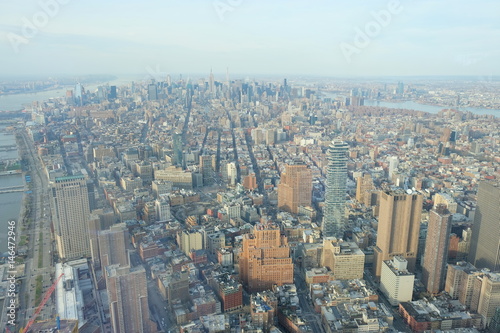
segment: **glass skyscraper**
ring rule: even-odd
[[[327,155],[328,161],[326,190],[325,197],[325,206],[322,227],[323,237],[342,237],[344,226],[345,204],[347,173],[347,157],[348,145],[344,142],[340,140],[333,140],[328,149]]]

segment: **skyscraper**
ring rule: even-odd
[[[103,270],[106,266],[118,264],[123,267],[129,264],[129,260],[126,248],[128,242],[128,230],[124,222],[111,226],[109,230],[100,231],[98,234],[100,260]]]
[[[278,186],[278,207],[283,210],[297,214],[300,206],[311,206],[312,190],[312,171],[304,164],[286,165],[286,171],[282,173],[280,183]]]
[[[90,211],[87,182],[83,175],[76,176],[56,177],[52,185],[52,203],[51,207],[53,211],[54,225],[59,257],[67,260],[90,256],[89,231],[89,220]]]
[[[115,86],[110,86],[109,100],[110,99],[116,99],[117,97],[117,87]]]
[[[451,215],[445,205],[439,205],[430,211],[429,222],[425,247],[425,253],[423,267],[422,281],[429,293],[436,295],[444,289],[446,269],[448,256],[449,238],[451,231]]]
[[[182,133],[176,131],[173,135],[173,159],[172,163],[176,166],[182,167],[183,165],[183,150],[182,137]]]
[[[200,156],[199,157],[199,164],[200,170],[202,174],[203,180],[203,185],[209,185],[213,183],[213,173],[212,160],[212,156],[210,155],[202,155]]]
[[[158,98],[158,93],[156,84],[153,83],[148,85],[148,100],[150,101],[157,100]]]
[[[322,225],[323,237],[337,237],[342,238],[345,216],[345,202],[347,175],[347,156],[348,146],[345,142],[338,140],[333,140],[329,147],[327,154],[328,161],[326,190],[325,197],[325,205]]]
[[[143,333],[156,332],[155,325],[149,318],[148,298],[147,289],[147,281],[145,269],[141,266],[134,267],[132,268],[128,266],[122,267],[119,265],[106,266],[106,283],[108,294],[111,322],[114,333],[121,333],[132,332]]]
[[[492,182],[483,181],[479,185],[474,223],[472,229],[472,235],[469,259],[478,269],[487,268],[493,271],[500,271],[500,184],[497,182]]]
[[[279,226],[273,223],[265,224],[258,223],[254,227],[253,233],[243,235],[242,251],[240,255],[240,271],[243,284],[247,287],[250,292],[262,291],[270,288],[275,284],[279,286],[286,284],[293,283],[293,263],[290,254],[290,250],[286,236],[281,235]]]
[[[381,274],[382,262],[386,260],[390,260],[397,255],[404,257],[408,262],[408,269],[414,273],[417,254],[423,199],[422,195],[415,192],[410,194],[401,189],[397,190],[382,192],[380,196],[380,207],[376,246],[374,253],[374,275],[379,278]]]
[[[209,77],[209,92],[211,95],[213,97],[215,93],[215,82],[213,73],[211,68],[210,74]]]

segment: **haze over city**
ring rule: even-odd
[[[226,0],[204,1],[90,1],[3,1],[0,5],[0,53],[2,57],[0,72],[2,76],[10,75],[144,74],[148,67],[167,73],[205,73],[212,67],[215,73],[223,74],[228,66],[232,73],[255,75],[261,74],[343,76],[361,76],[454,75],[487,76],[500,74],[496,61],[500,55],[499,20],[500,4],[496,1],[363,1],[340,2],[336,1],[232,1]],[[354,45],[358,32],[368,29],[369,41]],[[347,59],[341,43],[356,47],[356,51]],[[390,16],[375,17],[383,10]]]

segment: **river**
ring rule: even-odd
[[[51,98],[64,97],[67,90],[74,90],[76,86],[69,86],[61,88],[33,93],[4,95],[0,95],[0,111],[15,111],[23,109],[25,106],[29,105],[34,101],[44,101]],[[105,84],[118,86],[130,84],[134,79],[137,83],[141,78],[139,77],[132,77],[128,78],[120,78],[109,82],[88,84],[90,85],[84,85],[84,89],[92,92],[96,90],[98,86],[107,85]]]
[[[448,107],[433,105],[423,104],[412,101],[393,102],[383,101],[376,100],[364,99],[364,106],[375,106],[388,108],[403,109],[413,110],[426,112],[436,114],[442,110],[451,108],[453,107]],[[474,114],[481,115],[493,115],[500,118],[500,110],[494,109],[477,108],[469,107],[460,107],[459,110],[462,111],[468,111]],[[322,96],[334,99],[338,97],[345,97],[345,95],[333,93],[325,92],[321,92],[321,96]]]
[[[429,105],[417,103],[413,101],[395,102],[391,102],[372,100],[364,100],[364,106],[376,106],[389,108],[408,109],[427,112],[435,114],[441,111],[441,110],[451,108],[434,105]],[[482,115],[492,115],[500,117],[500,110],[479,108],[465,107],[460,107],[459,110],[462,111],[469,111],[475,114]]]

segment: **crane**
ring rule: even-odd
[[[51,286],[47,291],[44,296],[44,297],[36,309],[36,310],[32,317],[24,329],[25,330],[21,330],[21,333],[27,333],[29,329],[34,322],[40,312],[45,304],[48,300],[55,289],[58,283],[64,274],[65,273],[61,273],[54,283]]]

